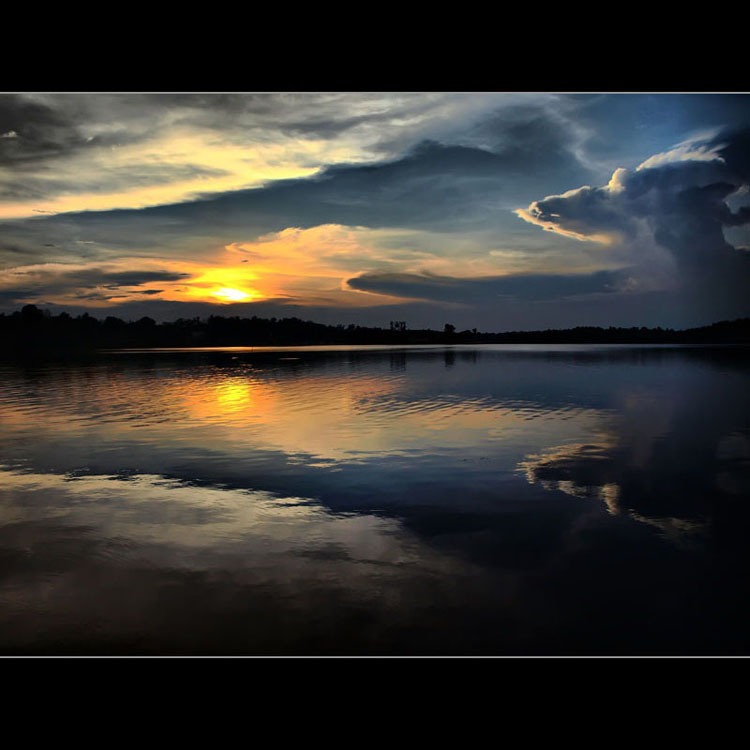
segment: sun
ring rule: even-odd
[[[231,302],[243,301],[251,298],[255,295],[233,288],[223,287],[211,293],[214,296],[226,301]]]

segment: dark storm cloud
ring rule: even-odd
[[[559,227],[564,230],[585,234],[615,230],[634,237],[637,228],[636,221],[643,218],[662,239],[661,244],[673,250],[678,261],[688,261],[702,254],[718,261],[716,248],[733,249],[723,238],[721,226],[735,226],[748,222],[750,214],[746,206],[734,214],[724,200],[750,181],[750,129],[732,133],[723,133],[703,144],[703,153],[715,153],[716,158],[671,160],[653,157],[635,172],[618,171],[610,185],[602,187],[584,187],[531,203],[529,213],[535,220]]]
[[[744,206],[733,212],[726,200],[748,184],[750,176],[750,130],[720,132],[712,139],[681,146],[670,153],[651,157],[636,172],[617,171],[608,187],[585,187],[535,202],[521,215],[548,228],[588,235],[617,232],[626,243],[643,237],[644,226],[656,244],[669,252],[674,260],[676,279],[698,304],[709,306],[714,302],[732,301],[738,314],[748,309],[747,290],[750,283],[750,255],[744,250],[736,248],[725,238],[724,228],[740,226],[750,221],[750,207]]]
[[[616,292],[619,284],[625,277],[625,272],[600,271],[590,274],[556,275],[533,274],[475,278],[468,279],[422,274],[396,273],[366,274],[348,280],[349,288],[401,297],[448,303],[483,305],[507,298],[531,302],[583,295]]]

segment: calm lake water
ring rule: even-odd
[[[618,346],[526,346],[109,352],[82,363],[0,363],[0,654],[408,654],[556,655],[579,654],[750,654],[750,357],[745,349]]]

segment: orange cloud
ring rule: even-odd
[[[404,302],[406,298],[350,288],[346,281],[363,274],[384,272],[417,273],[466,278],[517,272],[521,260],[512,251],[489,249],[480,242],[466,243],[457,248],[453,238],[448,246],[445,239],[423,232],[326,224],[307,228],[290,227],[249,242],[234,241],[222,247],[208,247],[200,257],[200,248],[184,249],[193,256],[166,260],[151,258],[122,258],[117,260],[74,264],[50,263],[0,270],[0,291],[25,290],[19,302],[63,304],[99,308],[145,299],[187,302],[206,302],[225,305],[275,299],[310,306],[365,307]]]
[[[392,263],[391,249],[379,247],[380,233],[364,228],[329,224],[306,229],[290,228],[265,236],[254,242],[235,242],[228,245],[207,265],[182,264],[180,268],[194,272],[195,276],[159,295],[162,299],[179,300],[200,300],[216,302],[255,301],[266,299],[290,299],[301,305],[370,306],[403,300],[385,295],[365,293],[346,287],[346,280],[366,270]]]

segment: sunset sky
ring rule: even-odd
[[[322,322],[387,326],[391,319],[405,320],[410,328],[453,325],[490,331],[587,325],[690,326],[750,315],[750,95],[493,93],[25,94],[0,94],[0,313],[32,303],[50,310],[164,320],[210,315],[298,317]]]

